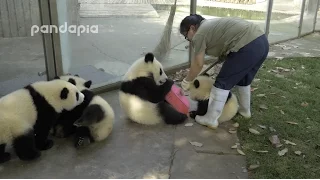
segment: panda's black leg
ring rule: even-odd
[[[16,138],[13,143],[13,146],[16,153],[19,158],[20,159],[26,161],[34,160],[35,159],[39,157],[40,157],[41,153],[37,148],[36,150],[35,141],[34,132],[32,131],[30,131],[26,134]]]
[[[76,148],[88,146],[90,143],[94,142],[94,140],[91,135],[90,131],[88,127],[84,127],[85,126],[81,127],[77,127],[75,136],[75,140],[74,144]]]
[[[0,163],[3,163],[8,161],[12,158],[11,157],[10,153],[5,152],[5,150],[6,144],[1,144],[0,147]]]
[[[48,136],[50,131],[51,125],[50,127],[50,122],[47,122],[47,124],[44,123],[40,125],[39,123],[37,127],[35,127],[35,141],[37,149],[42,150],[47,150],[53,147],[53,141],[49,139],[48,140]]]
[[[174,125],[183,123],[188,117],[187,115],[179,112],[175,109],[169,104],[166,102],[160,102],[158,105],[158,107],[160,111],[160,113],[164,120],[167,124],[172,124]]]

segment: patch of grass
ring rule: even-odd
[[[249,172],[250,178],[281,178],[295,179],[304,178],[320,178],[320,58],[289,58],[278,61],[271,59],[267,60],[256,76],[256,80],[252,84],[252,88],[259,88],[252,92],[252,119],[246,120],[239,116],[235,116],[235,121],[239,122],[240,126],[238,132],[239,139],[244,152],[246,153],[247,162],[248,166],[252,164],[260,164],[260,167]],[[269,137],[273,135],[278,135],[283,146],[279,148],[272,147]],[[259,131],[261,135],[255,135],[249,132],[248,128],[253,128]],[[288,152],[283,156],[279,156],[278,151],[288,147]],[[285,144],[284,139],[296,143],[296,145]],[[258,106],[265,104],[269,109],[262,109]],[[303,152],[300,156],[295,154],[295,150]],[[290,121],[298,123],[297,125],[289,124],[286,121]],[[279,66],[288,70],[281,70],[275,71]],[[260,151],[268,151],[268,153],[259,153],[252,150]],[[263,125],[267,127],[265,130],[257,125]],[[273,127],[277,132],[271,131],[268,127]],[[258,97],[257,94],[265,94],[265,97]],[[307,106],[300,105],[306,101]]]

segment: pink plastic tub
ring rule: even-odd
[[[189,102],[186,96],[184,96],[184,95],[181,88],[180,88],[174,84],[171,89],[171,90],[166,96],[166,101],[172,105],[176,110],[182,113],[187,115],[189,110],[189,106],[190,106]]]

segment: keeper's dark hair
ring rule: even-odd
[[[205,18],[200,15],[196,14],[192,14],[188,16],[183,19],[180,24],[180,33],[182,34],[186,33],[189,29],[191,25],[192,25],[196,26],[196,30],[199,27],[202,20],[205,20]]]

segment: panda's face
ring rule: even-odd
[[[214,83],[214,80],[211,78],[207,76],[201,75],[203,76],[199,76],[193,80],[192,85],[191,83],[189,91],[190,93],[190,97],[191,99],[199,101],[200,100],[205,100],[209,99],[210,95],[211,89]]]
[[[167,76],[163,69],[162,65],[158,62],[155,62],[154,60],[155,65],[152,66],[152,71],[151,69],[152,75],[154,80],[157,85],[161,85],[165,83],[168,77]]]
[[[66,83],[64,87],[61,89],[60,94],[60,102],[61,104],[63,109],[67,110],[71,110],[75,108],[77,106],[81,104],[84,100],[84,94],[79,91],[77,87],[70,83]]]
[[[163,67],[161,63],[154,57],[152,53],[147,53],[149,54],[146,54],[144,61],[146,69],[148,72],[148,76],[152,77],[157,85],[161,85],[165,83],[168,77],[167,76],[163,69]]]

